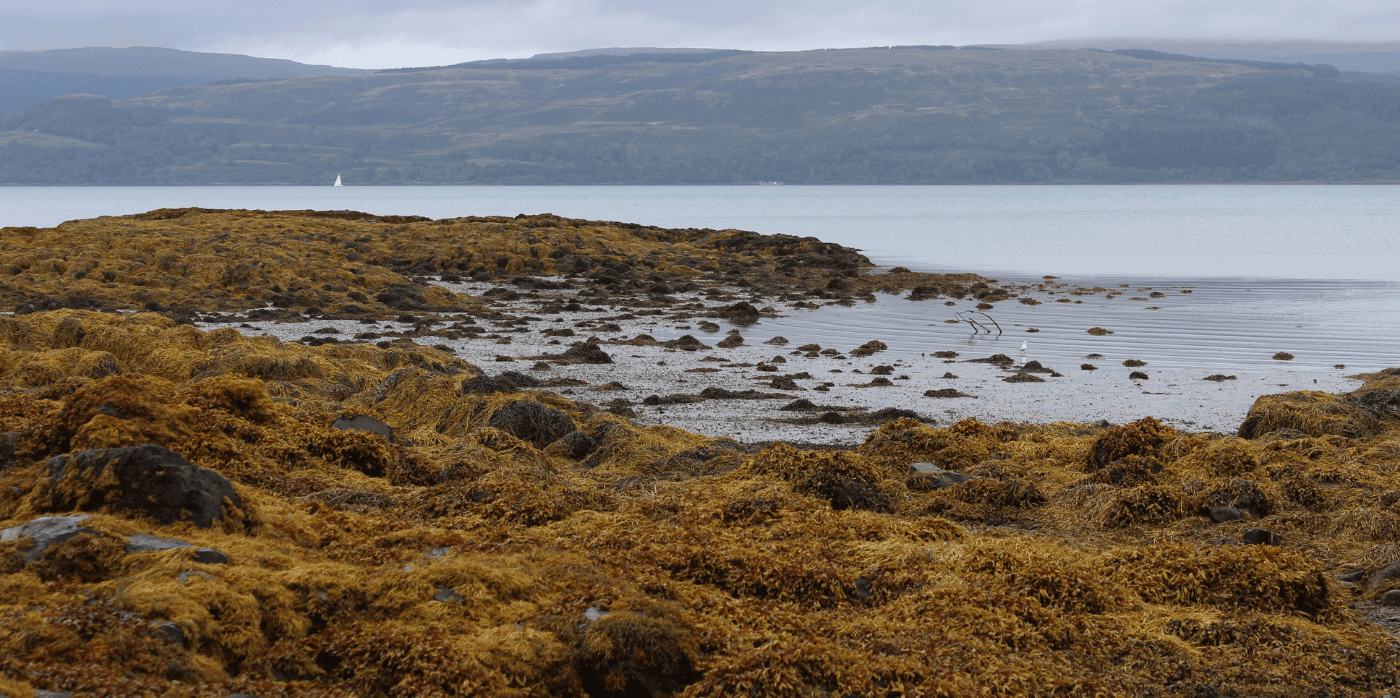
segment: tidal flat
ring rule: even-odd
[[[888,695],[1382,695],[1392,691],[1400,583],[1400,368],[1387,367],[1384,343],[1335,346],[1329,325],[1301,326],[1224,281],[1103,283],[1060,278],[1000,279],[875,267],[857,251],[811,238],[530,216],[433,220],[347,212],[178,210],[0,230],[0,300],[16,310],[0,320],[0,638],[0,692],[194,696],[481,695],[555,696]]]

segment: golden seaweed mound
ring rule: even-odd
[[[1148,417],[1119,427],[962,422],[938,429],[908,418],[887,422],[850,449],[806,450],[782,443],[758,449],[665,426],[645,426],[546,390],[502,390],[467,361],[413,343],[303,345],[180,324],[164,314],[57,309],[0,318],[0,606],[0,693],[16,697],[47,689],[83,695],[260,696],[1286,696],[1385,695],[1399,680],[1392,635],[1366,618],[1366,605],[1400,584],[1385,568],[1400,559],[1400,432],[1393,373],[1378,374],[1353,395],[1262,398],[1238,436],[1184,433]],[[79,510],[55,496],[54,457],[148,444],[159,446],[229,481],[238,497],[211,526],[183,519],[164,525],[108,497],[129,484],[100,473]],[[339,227],[431,224],[327,218],[306,235],[349,236]],[[190,281],[148,288],[159,303],[203,298]],[[236,231],[189,229],[196,244]],[[96,271],[122,255],[93,249]],[[663,263],[699,269],[705,262],[672,257]],[[580,249],[594,240],[575,227]],[[405,258],[425,252],[405,242]]]

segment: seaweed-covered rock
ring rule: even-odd
[[[22,525],[0,530],[0,541],[9,541],[28,538],[32,541],[31,545],[24,558],[25,565],[41,559],[45,551],[79,535],[98,535],[97,532],[80,525],[89,516],[79,515],[77,516],[52,516],[40,517]]]
[[[562,354],[559,358],[589,364],[612,364],[614,360],[595,343],[589,342],[584,342],[571,347]]]
[[[1132,423],[1111,428],[1097,437],[1092,444],[1085,460],[1086,470],[1091,472],[1130,455],[1147,456],[1155,455],[1159,447],[1170,437],[1175,435],[1175,431],[1150,416]]]
[[[587,457],[597,450],[599,445],[596,439],[584,431],[579,430],[575,430],[562,437],[562,441],[569,447],[571,456],[576,460],[581,460]]]
[[[1374,412],[1353,404],[1341,397],[1317,391],[1296,391],[1281,394],[1260,396],[1252,405],[1238,431],[1238,437],[1252,439],[1280,429],[1295,429],[1313,437],[1336,435],[1351,438],[1373,436],[1381,430],[1380,420]]]
[[[513,382],[488,375],[483,373],[464,380],[460,383],[459,387],[462,393],[483,395],[497,393],[510,393],[518,391]]]
[[[567,414],[531,400],[521,400],[502,407],[489,420],[488,426],[508,432],[522,440],[528,441],[541,448],[576,430],[576,426]]]
[[[49,477],[44,510],[98,510],[108,507],[145,514],[165,526],[187,517],[198,527],[207,528],[228,514],[227,507],[242,510],[241,500],[227,479],[216,472],[194,466],[178,453],[152,443],[133,447],[89,450],[70,455],[56,456],[48,462]]]
[[[161,537],[148,534],[135,534],[130,536],[123,550],[128,554],[132,554],[144,552],[159,552],[172,549],[191,548],[196,548],[193,558],[194,562],[204,564],[226,564],[229,560],[228,555],[220,551],[210,548],[199,548],[188,542],[173,538]]]

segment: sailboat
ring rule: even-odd
[[[340,174],[338,174],[336,179],[333,185],[335,187],[343,187]]]

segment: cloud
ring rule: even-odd
[[[357,67],[389,67],[448,64],[463,61],[612,46],[689,46],[775,50],[903,44],[1012,43],[1069,38],[1118,37],[1269,39],[1385,40],[1400,36],[1400,11],[1391,0],[1352,0],[1336,3],[1296,0],[1063,0],[1052,2],[1021,0],[928,1],[924,0],[716,0],[680,3],[667,0],[418,0],[408,3],[379,0],[246,0],[240,3],[190,3],[185,0],[50,0],[9,11],[0,32],[0,47],[16,49],[146,45],[237,53]]]

